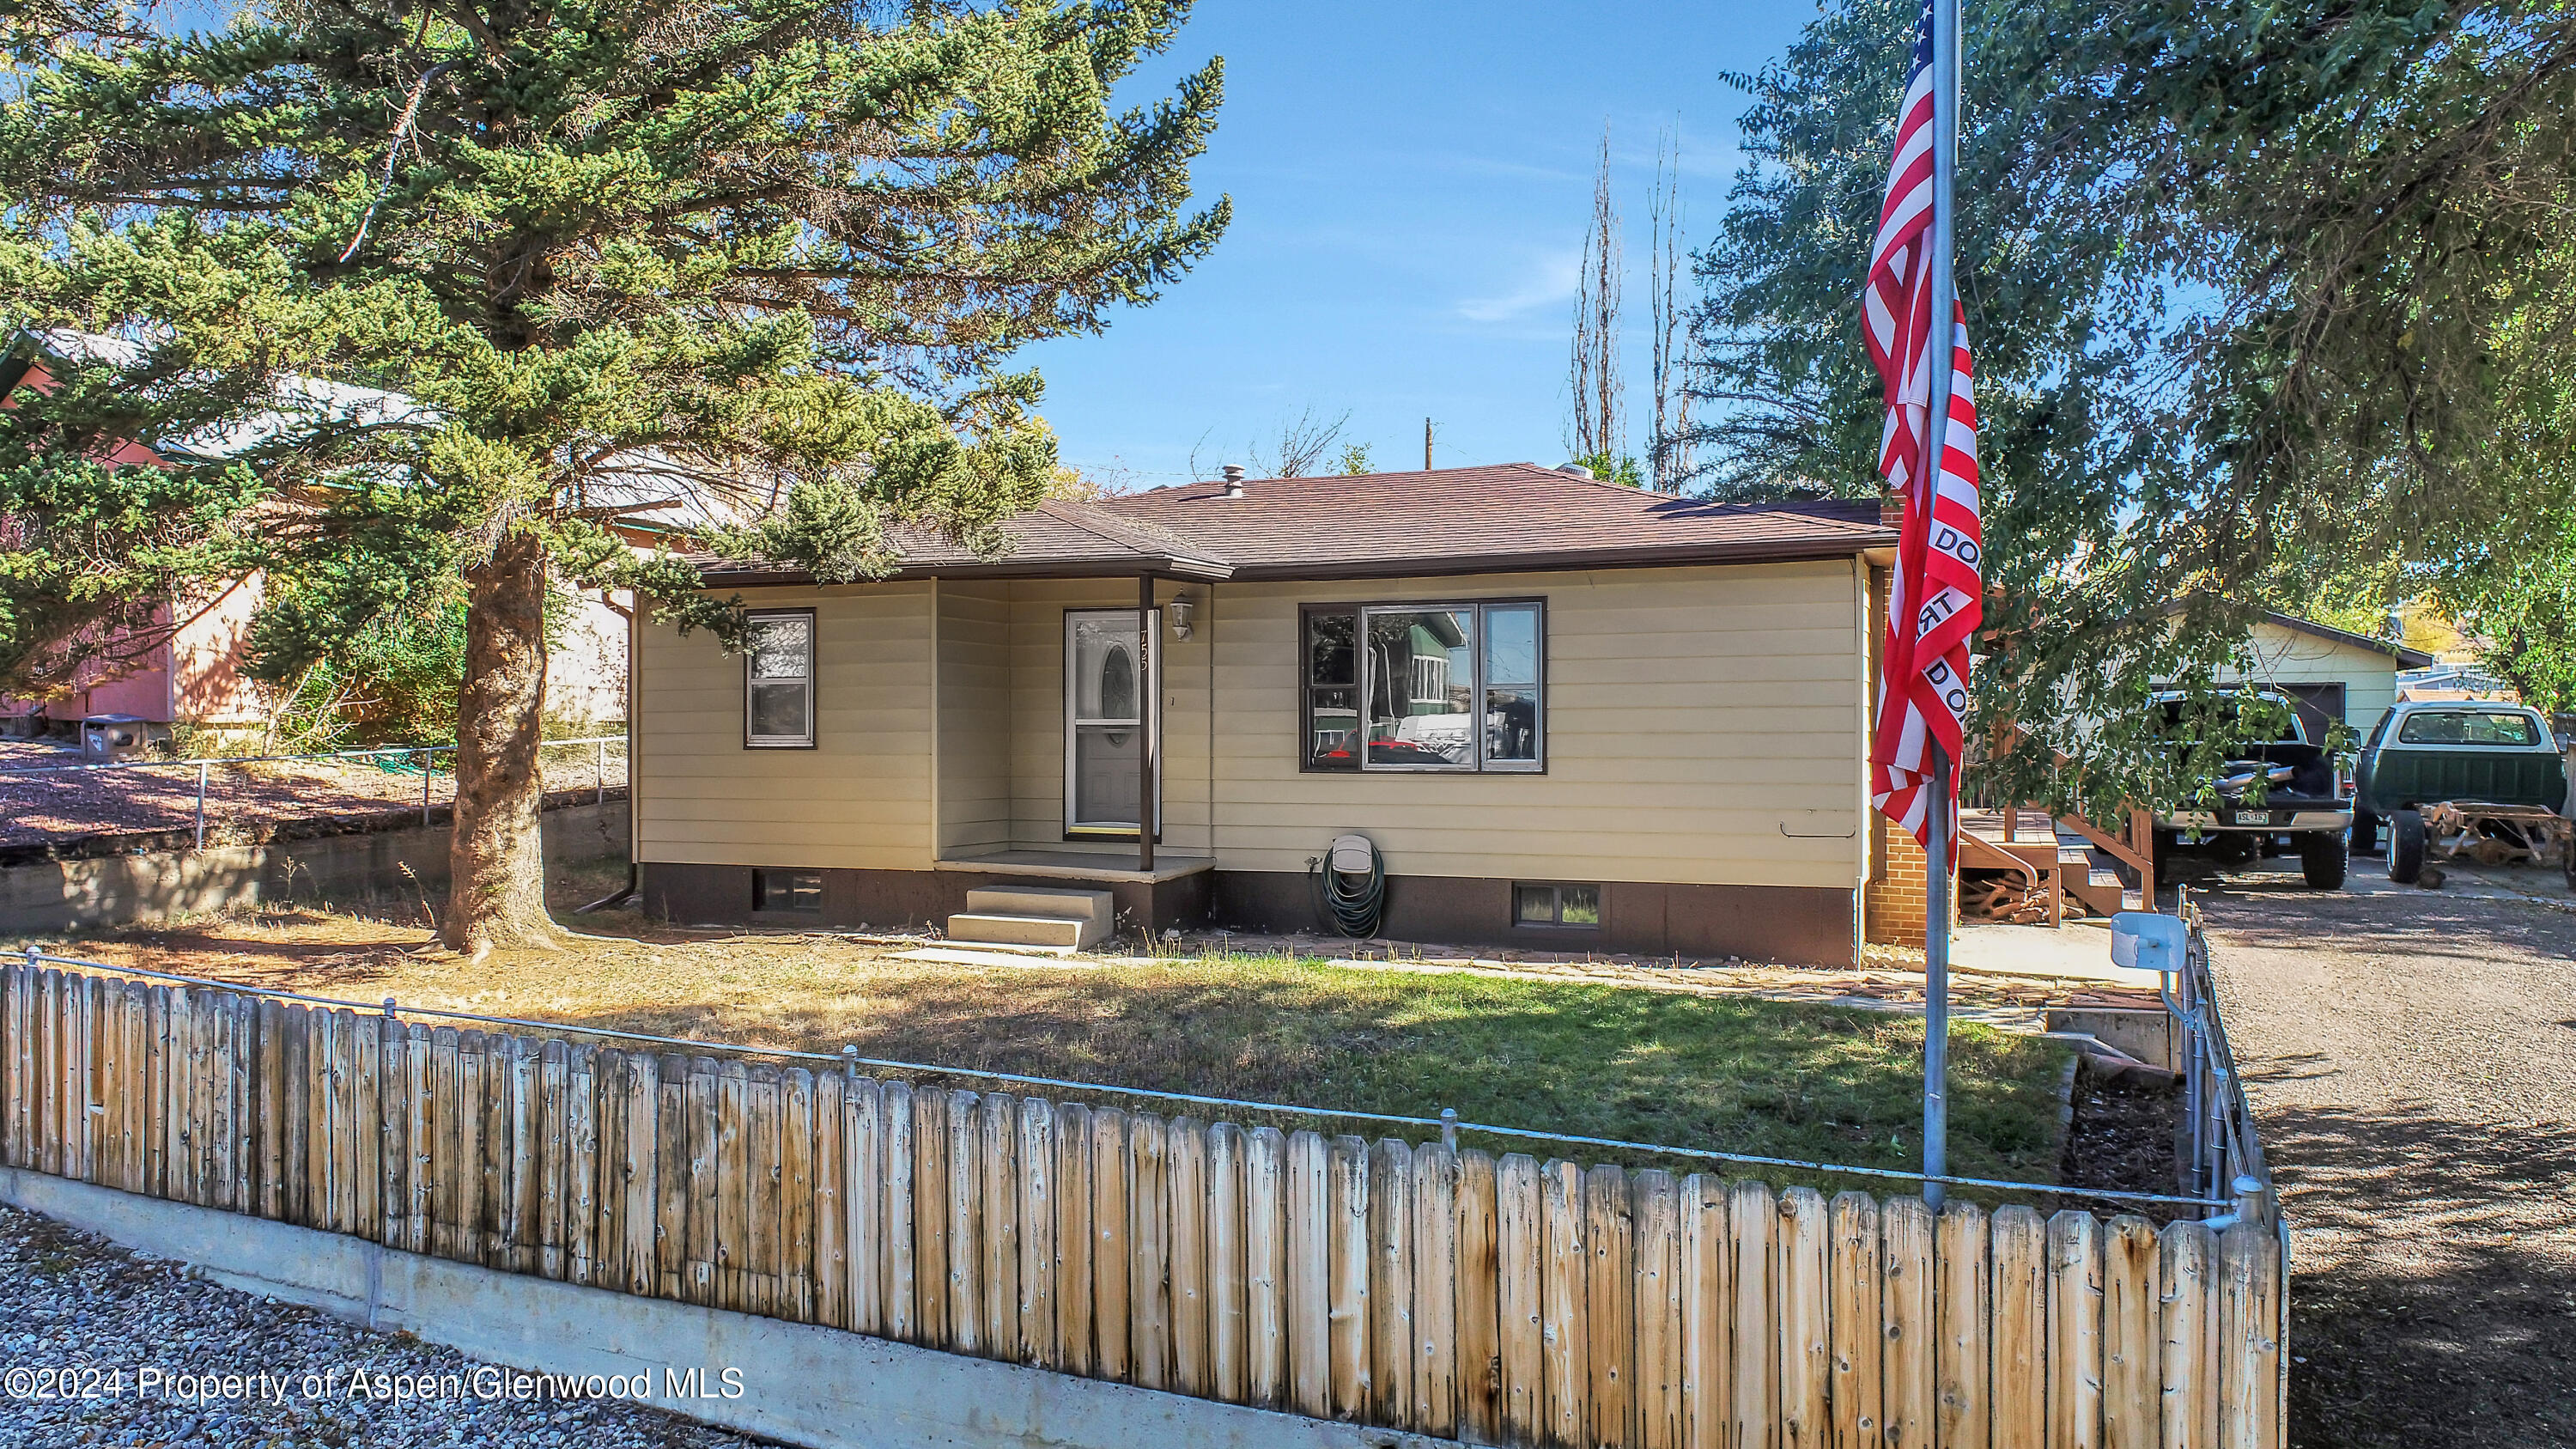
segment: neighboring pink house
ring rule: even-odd
[[[153,635],[168,634],[129,659],[125,649],[102,648],[103,661],[82,668],[77,689],[61,700],[32,701],[0,695],[0,733],[33,733],[98,714],[125,714],[163,725],[184,721],[218,728],[261,725],[269,712],[259,687],[242,670],[250,623],[261,597],[261,579],[256,574],[183,611],[171,604],[155,610]],[[549,709],[556,715],[595,721],[622,720],[625,713],[626,639],[624,618],[597,599],[585,598],[576,606],[549,661]],[[45,390],[54,384],[47,360],[87,353],[113,355],[131,346],[114,338],[53,331],[22,335],[0,364],[0,407],[10,407],[20,387]],[[410,405],[393,395],[315,384],[341,406]],[[119,443],[107,456],[115,463],[160,465],[162,454],[130,439]]]
[[[254,685],[240,673],[242,650],[259,591],[255,577],[232,589],[209,606],[187,618],[168,638],[152,646],[138,662],[112,674],[103,666],[94,672],[100,676],[62,699],[39,703],[0,696],[0,718],[33,716],[40,720],[72,722],[93,714],[130,714],[162,725],[183,720],[217,727],[258,724],[266,712]],[[156,632],[169,624],[170,612],[166,605],[155,613]],[[34,732],[28,723],[15,723],[16,731]]]
[[[31,720],[76,721],[91,714],[130,714],[162,725],[183,719],[217,726],[257,722],[264,713],[255,689],[239,670],[245,638],[260,592],[256,576],[193,608],[174,627],[171,606],[155,610],[155,635],[167,630],[169,636],[128,660],[116,649],[102,651],[118,662],[83,667],[80,686],[66,698],[39,702],[0,696],[0,716],[17,732],[31,732]],[[46,390],[54,384],[47,361],[63,354],[64,338],[24,335],[0,368],[0,407],[12,406],[19,387]],[[107,455],[116,464],[159,465],[162,456],[146,444],[129,440],[118,443]],[[71,345],[116,345],[109,339],[80,338]]]

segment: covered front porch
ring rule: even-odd
[[[1207,629],[1214,584],[1145,574],[1128,577],[941,579],[932,584],[932,868],[938,895],[964,898],[943,920],[959,940],[1016,940],[1046,928],[1029,916],[1100,908],[1056,891],[1105,892],[1115,905],[1115,934],[1202,924],[1207,915],[1214,859],[1209,708],[1213,676]]]
[[[935,871],[974,873],[1014,872],[1031,878],[1150,885],[1208,871],[1214,864],[1212,582],[1143,576],[1128,578],[939,579],[932,584],[932,801]]]

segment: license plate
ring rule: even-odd
[[[2236,818],[2238,825],[2271,825],[2275,823],[2275,812],[2267,811],[2239,811]]]

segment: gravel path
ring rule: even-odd
[[[2220,973],[2222,1001],[2292,1224],[2291,1443],[2321,1449],[2576,1446],[2576,911],[2550,901],[2390,887],[2370,862],[2357,862],[2351,892],[2309,893],[2292,874],[2245,874],[2202,896]],[[2532,896],[2553,894],[2537,873],[2515,873]]]
[[[632,1404],[537,1404],[473,1397],[351,1399],[347,1384],[354,1373],[419,1384],[450,1378],[471,1385],[475,1365],[458,1353],[403,1334],[384,1335],[197,1279],[183,1265],[132,1252],[36,1215],[0,1206],[0,1444],[26,1449],[97,1445],[416,1449],[453,1444],[631,1449],[713,1449],[759,1442]],[[271,1374],[273,1388],[234,1383],[234,1397],[192,1396],[190,1376],[255,1375]],[[94,1397],[44,1398],[68,1368]],[[307,1372],[336,1375],[332,1393],[308,1400],[301,1381]],[[147,1387],[147,1371],[167,1378]]]

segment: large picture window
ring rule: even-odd
[[[1543,728],[1544,610],[1539,601],[1317,605],[1301,611],[1301,767],[1306,769],[1459,772],[1535,772],[1544,768]]]
[[[814,612],[809,609],[755,611],[750,613],[745,665],[745,741],[748,748],[811,748],[814,743]]]

